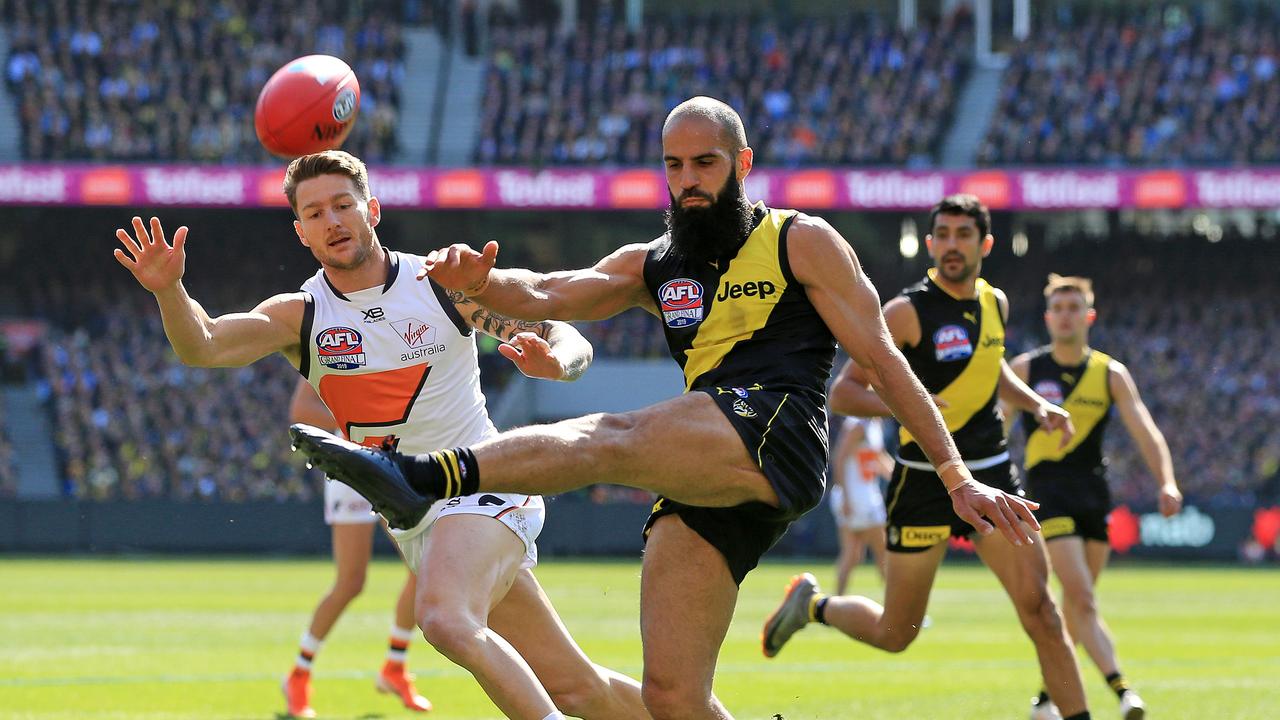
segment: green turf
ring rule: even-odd
[[[282,707],[277,683],[292,661],[298,636],[331,576],[324,560],[86,560],[0,559],[0,718],[275,718]],[[776,661],[764,661],[758,650],[759,625],[798,564],[768,564],[749,577],[721,661],[715,690],[738,718],[917,718],[1021,718],[1039,681],[1033,655],[994,579],[975,564],[944,567],[929,611],[934,623],[905,654],[892,656],[855,644],[825,627],[806,628]],[[1124,667],[1158,719],[1274,718],[1280,709],[1280,575],[1273,570],[1131,566],[1113,568],[1103,580],[1102,607],[1117,637]],[[314,703],[322,717],[373,718],[411,717],[371,687],[383,653],[392,602],[402,579],[400,566],[384,560],[374,564],[366,590],[335,629],[317,661]],[[638,563],[584,563],[550,559],[537,572],[576,637],[595,660],[634,675],[639,672]],[[499,718],[469,676],[419,642],[410,647],[410,664],[440,718]],[[1116,718],[1116,702],[1092,666],[1085,664],[1086,681],[1096,718]],[[857,579],[875,596],[879,583],[866,574]],[[831,579],[827,565],[816,565],[820,580]]]

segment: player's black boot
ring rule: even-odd
[[[316,427],[299,423],[290,426],[289,433],[295,450],[302,452],[313,466],[332,478],[350,486],[368,500],[375,511],[384,517],[392,528],[404,530],[414,528],[426,514],[436,498],[419,492],[410,486],[393,451],[364,447],[348,441]]]

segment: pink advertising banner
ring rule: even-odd
[[[1280,208],[1280,168],[1180,170],[986,169],[962,172],[877,169],[756,170],[748,177],[748,197],[778,206],[812,210],[916,210],[928,207],[943,195],[955,192],[973,192],[996,210],[1063,210],[1093,208]],[[661,169],[415,169],[371,167],[371,187],[385,206],[412,209],[490,209],[631,210],[664,208],[669,201]],[[0,205],[241,207],[246,208],[285,207],[281,184],[283,168],[161,165],[91,165],[25,164],[0,166]]]

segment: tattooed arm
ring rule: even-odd
[[[451,291],[447,294],[463,319],[473,328],[503,342],[498,351],[512,361],[526,376],[551,380],[572,381],[578,379],[586,370],[593,358],[593,347],[571,324],[555,321],[536,321],[516,320],[499,314],[465,297],[461,292]]]

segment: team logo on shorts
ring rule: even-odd
[[[1065,398],[1061,388],[1056,381],[1044,380],[1035,384],[1033,390],[1042,397],[1055,405],[1062,406]]]
[[[935,332],[933,338],[935,348],[936,360],[940,362],[947,362],[966,359],[973,355],[973,347],[966,329],[959,325],[946,325]]]
[[[734,400],[733,405],[733,409],[736,414],[744,418],[753,418],[757,416],[757,414],[743,399],[739,398]]]
[[[748,393],[746,389],[739,387],[731,388],[735,394],[739,397],[744,399],[748,397]]]
[[[325,367],[337,370],[352,370],[366,365],[366,356],[363,349],[361,334],[353,329],[345,327],[331,327],[320,332],[315,339],[318,362]]]
[[[703,321],[703,286],[696,281],[685,278],[678,278],[665,283],[659,288],[658,295],[664,320],[667,326],[674,329],[687,327]]]

